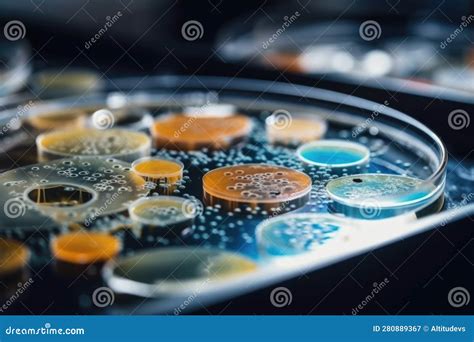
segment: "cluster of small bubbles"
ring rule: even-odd
[[[182,179],[175,184],[173,194],[185,198],[200,195],[201,185],[197,176],[219,167],[249,163],[262,163],[288,167],[294,170],[305,171],[311,178],[313,183],[309,201],[301,210],[305,212],[326,212],[330,200],[325,188],[328,181],[340,176],[330,169],[304,165],[295,155],[294,150],[285,147],[268,145],[262,122],[271,112],[261,112],[261,117],[247,143],[235,146],[225,151],[212,151],[205,149],[190,152],[171,150],[152,150],[150,155],[179,160],[185,165]],[[295,204],[286,206],[279,211],[241,206],[232,210],[224,209],[219,205],[204,207],[202,215],[196,217],[193,231],[188,238],[197,245],[207,245],[220,248],[233,248],[231,244],[240,242],[249,245],[255,244],[254,228],[265,217],[271,217],[295,209]],[[117,164],[113,159],[108,159],[109,165],[97,174],[88,162],[77,162],[79,171],[70,169],[73,165],[62,165],[58,169],[68,176],[78,174],[80,180],[98,185],[96,191],[133,191],[132,187],[123,178],[114,176],[117,170],[130,170]],[[244,197],[260,196],[259,187],[264,191],[272,191],[265,182],[265,177],[236,180],[234,185],[235,191],[245,191]],[[94,221],[93,230],[108,231],[120,225],[127,225],[132,223],[127,215],[117,214],[99,217]],[[369,128],[368,134],[359,136],[357,140],[369,146],[373,156],[383,157],[387,144],[380,138],[381,134],[374,134]],[[177,243],[168,237],[145,236],[145,240],[151,245],[165,246]],[[336,133],[331,132],[332,137],[351,138],[351,131],[341,130]],[[175,215],[173,209],[160,208],[156,210],[158,215]],[[92,150],[106,148],[106,146],[91,145],[86,147]],[[319,236],[316,231],[315,240],[322,241],[324,228]],[[41,166],[45,169],[54,169],[58,167],[53,164]],[[247,190],[244,182],[250,182],[254,188]],[[401,168],[409,167],[400,160],[397,166]],[[116,143],[113,138],[106,142],[110,147]],[[282,189],[283,177],[275,188]],[[348,174],[350,170],[342,170],[342,175]],[[39,168],[35,167],[32,172],[38,173]],[[26,181],[7,182],[15,184]],[[124,249],[127,253],[131,252],[128,247]],[[374,172],[382,172],[375,167]],[[426,165],[423,170],[430,171]],[[360,173],[364,173],[366,169],[362,168]],[[272,196],[278,196],[275,192]]]

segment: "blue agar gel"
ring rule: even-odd
[[[357,143],[344,140],[322,140],[310,142],[303,145],[298,148],[297,153],[298,157],[305,163],[311,165],[322,167],[339,168],[350,168],[363,165],[368,163],[370,155],[369,149],[363,145]]]
[[[349,216],[364,219],[381,219],[397,215],[408,211],[420,209],[432,202],[434,186],[426,183],[419,179],[405,176],[388,174],[361,174],[342,177],[333,180],[328,183],[326,187],[328,194],[334,202],[332,208],[334,211],[341,212]]]
[[[347,149],[327,147],[315,147],[313,148],[309,148],[301,152],[301,155],[306,159],[313,162],[321,164],[336,165],[352,163],[355,163],[363,159],[365,155],[359,151]]]
[[[287,214],[265,221],[258,225],[256,234],[260,251],[263,255],[270,256],[283,256],[296,255],[317,250],[317,248],[325,244],[337,234],[345,224],[340,218],[327,214],[305,213],[299,213],[295,214]]]

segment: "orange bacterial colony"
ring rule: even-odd
[[[261,208],[267,210],[273,210],[291,209],[302,206],[307,202],[311,188],[312,183],[310,177],[303,173],[295,170],[284,167],[262,164],[244,164],[239,165],[215,169],[205,174],[203,178],[204,199],[207,205],[212,205],[219,204],[228,209],[236,208],[243,204],[252,208]]]
[[[41,131],[57,129],[72,129],[81,128],[85,126],[86,119],[87,115],[85,111],[75,110],[63,110],[65,111],[49,112],[46,114],[33,116],[27,119],[27,123],[31,125],[34,128]]]
[[[284,112],[280,115],[277,113],[266,118],[266,128],[267,138],[270,143],[276,143],[286,145],[298,145],[298,144],[320,139],[325,135],[327,128],[326,122],[317,118],[313,115],[290,115],[289,112],[287,117]]]
[[[155,140],[156,146],[171,149],[183,150],[187,151],[192,150],[198,150],[202,148],[209,148],[214,150],[221,149],[227,149],[233,144],[242,140],[249,134],[252,128],[252,123],[249,117],[241,115],[233,115],[223,119],[219,119],[212,117],[205,117],[189,116],[177,114],[173,114],[164,117],[156,121],[152,127],[151,132]]]
[[[169,184],[174,184],[182,178],[184,165],[182,163],[176,160],[166,159],[151,157],[146,157],[136,160],[132,165],[132,170],[138,175],[142,177],[146,180],[156,182],[156,183],[161,182]]]
[[[100,262],[104,262],[116,256],[120,249],[120,244],[118,239],[110,235],[102,233],[82,232],[75,232],[59,236],[54,240],[51,245],[52,252],[56,259],[73,264],[91,264]]]

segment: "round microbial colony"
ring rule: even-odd
[[[57,260],[74,264],[90,264],[104,262],[116,256],[121,248],[119,240],[113,236],[107,234],[81,231],[82,232],[75,232],[62,235],[53,240],[51,244],[51,249],[52,253]]]
[[[343,140],[323,140],[319,141],[310,142],[299,147],[296,153],[297,153],[298,158],[306,164],[319,167],[338,168],[350,168],[364,165],[368,163],[370,156],[370,152],[368,148],[363,145],[356,143]]]
[[[132,161],[149,154],[151,146],[151,140],[146,134],[142,133],[119,129],[110,129],[102,130],[89,128],[91,129],[67,130],[55,131],[49,133],[41,134],[36,141],[40,160],[48,160],[74,156],[91,156],[112,157],[126,161]]]
[[[257,226],[256,235],[259,248],[262,254],[266,256],[281,256],[296,255],[308,252],[313,252],[336,237],[344,229],[350,229],[349,220],[334,215],[315,213],[295,213],[280,216],[264,221]]]
[[[243,205],[252,208],[259,207],[266,210],[277,210],[295,208],[304,205],[308,199],[312,183],[310,177],[303,173],[289,168],[278,166],[262,164],[243,164],[215,169],[205,174],[203,178],[204,198],[206,203],[210,205],[220,204],[227,209],[233,209]]]
[[[411,210],[421,209],[436,200],[435,194],[436,194],[435,188],[432,184],[416,178],[398,175],[386,174],[360,174],[337,178],[327,183],[326,189],[330,197],[334,202],[333,207],[338,211],[340,211],[348,215],[366,219],[379,219],[399,214]]]
[[[158,119],[151,128],[151,132],[154,138],[157,147],[162,147],[173,150],[198,150],[202,148],[208,148],[216,150],[221,149],[227,149],[232,145],[244,139],[250,132],[252,128],[252,124],[251,119],[243,115],[233,115],[225,118],[225,120],[213,117],[197,116],[189,116],[177,114],[171,114]]]

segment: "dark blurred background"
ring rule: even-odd
[[[258,22],[265,22],[276,27],[287,16],[298,10],[302,15],[299,24],[326,21],[334,22],[333,30],[340,21],[352,20],[359,22],[369,19],[376,20],[383,26],[384,34],[394,33],[403,34],[408,23],[437,24],[429,30],[424,30],[423,34],[443,36],[458,25],[462,17],[472,12],[473,4],[467,0],[434,1],[428,0],[409,1],[393,0],[380,1],[354,0],[313,1],[309,0],[285,1],[269,0],[260,2],[247,0],[233,1],[215,0],[193,1],[111,0],[92,1],[88,0],[27,0],[23,1],[3,0],[0,4],[0,19],[3,24],[11,20],[20,20],[26,26],[26,38],[31,44],[36,63],[40,66],[83,65],[100,70],[108,75],[118,72],[167,72],[177,68],[192,72],[197,70],[202,64],[209,65],[209,61],[220,61],[217,41],[224,41],[232,35],[238,34],[239,30],[249,29]],[[181,34],[182,25],[189,20],[199,21],[203,27],[203,37],[195,41],[187,41]],[[83,46],[106,22],[108,17],[115,15],[119,10],[124,15],[88,50]]]

